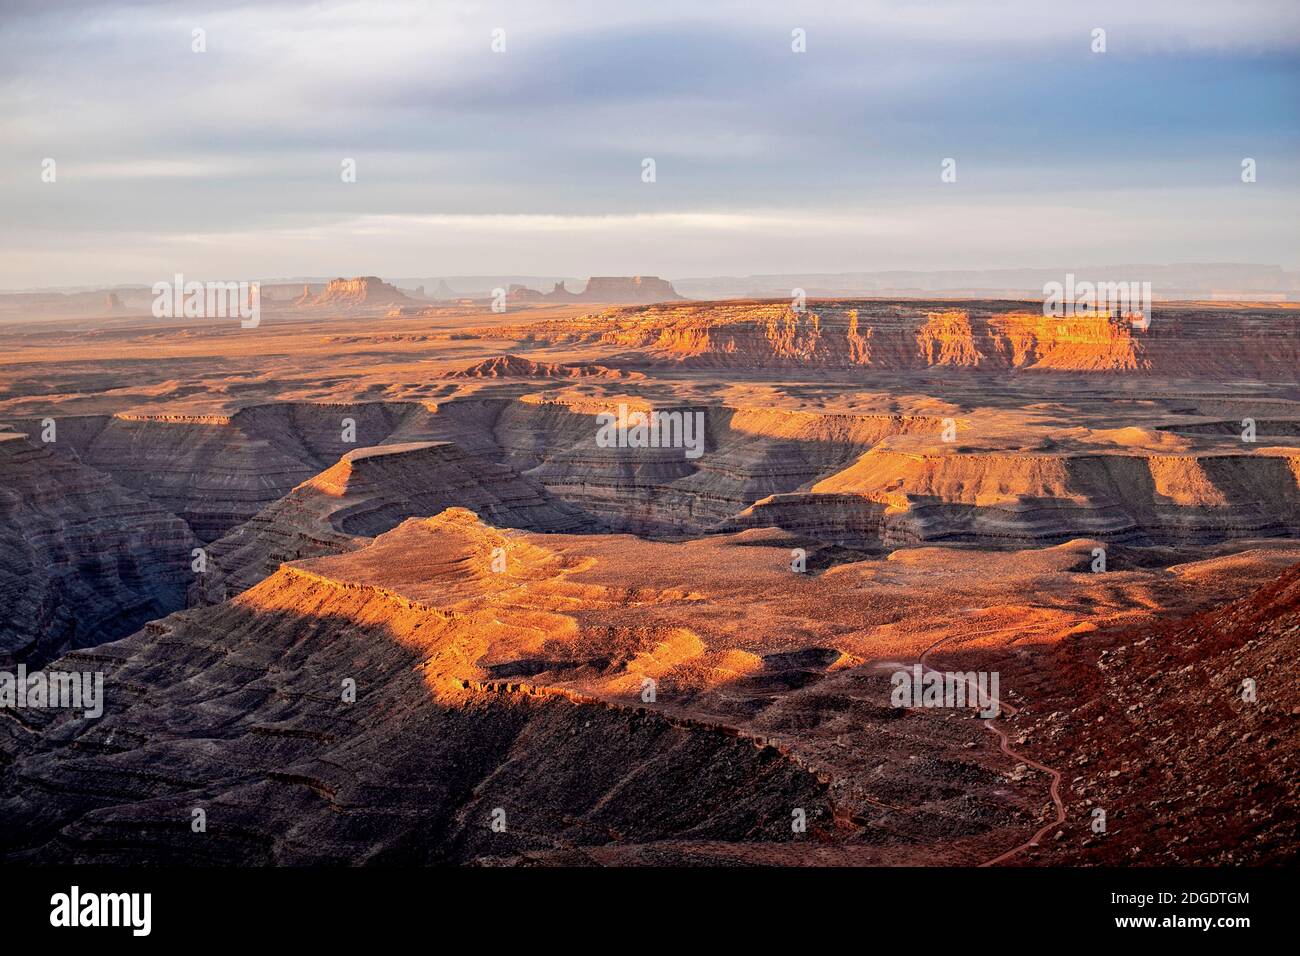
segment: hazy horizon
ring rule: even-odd
[[[959,3],[771,4],[661,5],[584,14],[567,4],[268,3],[8,3],[0,46],[0,134],[7,145],[0,169],[0,289],[154,283],[177,272],[199,276],[571,274],[690,276],[1056,268],[1102,263],[1260,263],[1300,269],[1299,173],[1300,9],[1293,3],[1196,4],[1034,3],[1021,0],[974,9]],[[1243,159],[1256,161],[1257,181],[1242,182]],[[956,181],[941,181],[941,163],[955,159]],[[655,182],[642,182],[643,159],[655,159]],[[356,182],[341,180],[346,159],[356,160]],[[44,160],[55,160],[55,182],[42,181]],[[806,53],[792,50],[794,29],[804,31]],[[1105,29],[1105,52],[1093,52],[1095,29]]]

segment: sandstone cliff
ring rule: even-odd
[[[1300,536],[1300,449],[1277,449],[1248,454],[1077,453],[1067,454],[913,451],[879,447],[864,455],[850,467],[813,485],[808,491],[767,497],[723,524],[723,528],[772,525],[845,544],[871,547],[933,542],[1023,546],[1031,542],[1058,542],[1081,536],[1140,545],[1209,543],[1234,538]]]
[[[699,303],[614,309],[578,319],[540,322],[507,330],[522,343],[603,345],[636,350],[649,362],[724,369],[815,368],[911,371],[940,367],[952,370],[1129,373],[1212,380],[1226,376],[1293,383],[1300,361],[1300,316],[1264,310],[1173,307],[1157,308],[1148,329],[1135,329],[1130,321],[1097,314],[1055,320],[1026,304],[1018,309],[1011,303],[964,303],[959,310],[946,303],[897,303],[837,300],[810,303],[806,312],[793,311],[788,303],[756,302]]]

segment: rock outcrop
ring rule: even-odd
[[[550,402],[525,399],[504,405],[492,431],[508,463],[542,483],[553,495],[576,504],[612,528],[644,534],[687,534],[707,530],[756,501],[831,474],[888,435],[937,430],[940,424],[925,417],[828,415],[759,408],[659,406],[656,412],[698,417],[704,452],[697,458],[687,457],[682,447],[644,448],[599,447],[597,415],[617,408],[613,402]]]
[[[489,484],[500,480],[500,468],[586,516],[589,525],[649,535],[677,535],[771,525],[842,545],[875,548],[934,541],[1016,547],[1088,536],[1115,543],[1184,544],[1300,534],[1300,448],[1287,433],[1295,423],[1262,419],[1255,446],[1231,440],[1233,422],[1194,420],[1181,424],[1066,434],[1040,429],[1021,443],[986,437],[981,445],[946,445],[938,440],[945,419],[939,415],[855,414],[723,405],[656,405],[632,398],[521,396],[517,398],[459,399],[436,405],[394,402],[342,404],[275,403],[248,407],[230,416],[96,416],[62,419],[54,453],[76,458],[186,521],[203,542],[222,538],[356,448],[448,441],[473,459]],[[699,455],[682,447],[601,447],[599,415],[616,411],[620,402],[635,410],[680,416],[698,428]],[[464,375],[599,381],[601,370],[504,357],[470,368]],[[35,439],[41,422],[15,423]],[[438,507],[480,502],[432,498]],[[522,525],[547,531],[549,522]]]
[[[146,496],[161,508],[183,518],[203,542],[215,540],[351,450],[388,441],[435,439],[441,436],[424,432],[420,426],[430,418],[425,407],[416,403],[367,403],[341,404],[275,403],[253,406],[227,416],[131,415],[69,417],[57,420],[59,440],[51,446],[56,454],[72,457],[111,476],[121,486]],[[42,428],[40,420],[15,421],[14,425],[36,440]]]
[[[0,720],[0,858],[6,861],[265,864],[452,863],[622,841],[717,840],[760,844],[790,842],[789,806],[805,807],[815,826],[830,822],[826,783],[771,748],[737,735],[685,724],[643,707],[574,703],[564,698],[467,690],[485,675],[475,662],[494,639],[486,621],[372,582],[369,570],[289,566],[231,602],[173,616],[90,656],[65,658],[60,667],[106,671],[105,717],[90,722],[63,711],[35,711],[27,729]],[[460,514],[436,523],[414,522],[370,556],[384,565],[434,570],[434,577],[465,592],[517,591],[533,577],[553,575],[547,554],[512,546],[513,567],[496,582],[478,550],[502,539]],[[196,836],[189,825],[196,805],[205,809],[207,832]]]
[[[35,709],[0,723],[0,857],[9,862],[297,864],[627,861],[978,863],[1020,840],[1039,812],[1046,785],[1017,771],[973,715],[890,705],[890,672],[943,635],[970,633],[968,649],[1019,660],[1015,642],[1027,629],[1040,644],[1076,632],[1076,615],[1150,626],[1153,605],[1178,609],[1260,576],[1281,554],[1237,565],[1232,583],[1221,573],[1078,575],[1091,541],[1043,551],[988,555],[924,548],[889,558],[838,564],[816,575],[790,573],[788,537],[765,531],[668,545],[612,535],[540,535],[488,527],[466,510],[452,509],[432,518],[411,519],[356,551],[288,564],[230,602],[176,613],[111,646],[68,654],[57,667],[105,673],[105,711],[98,721],[59,709]],[[1116,769],[1104,753],[1085,772],[1091,780]],[[804,808],[809,832],[791,828],[791,808]],[[206,832],[191,829],[194,808],[205,810]],[[1042,592],[1051,602],[1027,607],[1026,596]],[[653,702],[641,699],[647,678],[658,690]],[[1002,691],[1021,701],[1010,677]]]

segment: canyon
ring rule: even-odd
[[[97,722],[56,710],[0,710],[0,856],[11,861],[275,864],[948,864],[1013,863],[1276,862],[1295,857],[1296,831],[1270,809],[1296,800],[1295,569],[1300,553],[1300,311],[1265,303],[1157,303],[1148,329],[1105,314],[1053,320],[1027,302],[855,300],[684,302],[593,308],[561,296],[495,314],[474,305],[408,310],[374,277],[335,282],[297,306],[271,302],[255,331],[126,314],[0,331],[0,594],[7,600],[0,663],[105,672],[108,702]],[[971,710],[890,707],[889,674],[926,656],[928,666],[1000,673],[1010,752]],[[694,459],[677,447],[600,447],[596,417],[618,408],[700,415],[705,451]],[[1064,769],[1066,819],[1042,842],[1029,837],[1052,822],[1046,776],[1034,764]],[[1092,830],[1093,808],[1112,807],[1113,837]],[[1202,813],[1222,823],[1214,834],[1180,824]],[[1260,685],[1257,705],[1236,695],[1245,677]],[[193,810],[204,809],[209,829],[191,830]]]

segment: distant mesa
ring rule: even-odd
[[[584,300],[616,303],[643,304],[667,301],[678,301],[684,299],[675,290],[670,282],[654,276],[634,276],[632,277],[591,277],[583,293],[575,298]]]
[[[582,293],[575,293],[568,289],[564,281],[556,282],[551,291],[545,293],[520,283],[510,283],[504,287],[506,307],[520,306],[535,303],[546,304],[558,302],[596,302],[613,305],[644,305],[674,301],[686,301],[675,290],[670,282],[653,276],[631,276],[627,277],[591,277]],[[393,302],[388,317],[432,317],[443,313],[439,310],[451,305],[483,307],[485,302],[494,302],[494,297],[500,295],[501,287],[494,291],[493,297],[474,299],[460,296],[441,279],[433,297],[438,306],[421,305],[404,297],[401,302]],[[309,297],[305,294],[298,304],[304,304]]]
[[[1022,304],[982,300],[958,305],[941,301],[908,303],[839,299],[812,301],[803,312],[793,310],[788,300],[690,302],[651,306],[621,305],[575,317],[551,318],[513,328],[511,334],[536,346],[592,346],[635,351],[643,362],[699,368],[752,369],[818,368],[911,371],[939,368],[986,373],[1025,372],[1160,375],[1216,381],[1247,379],[1293,384],[1300,361],[1300,310],[1275,311],[1265,318],[1248,310],[1199,306],[1157,309],[1148,330],[1104,312],[1057,319]]]
[[[529,288],[521,284],[517,284],[511,283],[507,290],[507,303],[539,301],[543,301],[546,297],[542,292]]]
[[[293,303],[300,307],[361,308],[411,305],[415,302],[394,286],[374,276],[363,276],[349,279],[338,278],[330,281],[321,293],[313,295],[306,285],[301,296]]]
[[[450,373],[448,377],[461,379],[504,378],[591,378],[620,379],[645,377],[639,373],[632,373],[594,364],[571,365],[556,363],[545,363],[510,354],[503,354],[479,362],[465,369]]]
[[[597,302],[615,304],[649,304],[668,301],[683,301],[670,282],[655,276],[631,276],[627,277],[591,277],[582,293],[574,293],[568,289],[563,281],[557,282],[550,293],[544,293],[519,284],[511,284],[506,291],[508,303],[542,301]]]

